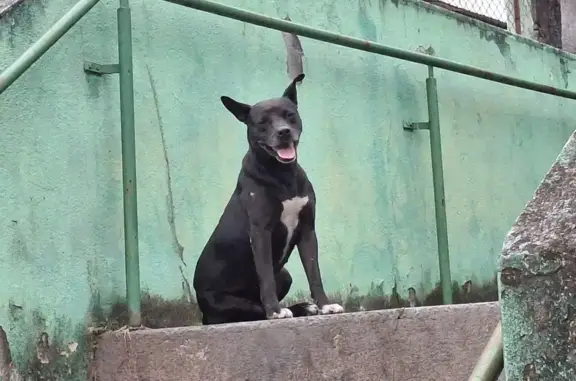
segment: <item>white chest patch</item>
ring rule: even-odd
[[[285,226],[287,230],[286,242],[283,250],[282,261],[287,253],[289,246],[291,240],[294,232],[298,225],[299,221],[299,214],[305,205],[306,206],[309,201],[309,196],[303,197],[295,197],[291,199],[286,200],[282,202],[283,210],[280,219]]]

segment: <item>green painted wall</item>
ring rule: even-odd
[[[62,343],[77,339],[85,322],[99,306],[107,306],[124,293],[123,244],[118,88],[117,76],[86,76],[81,69],[84,60],[111,64],[117,60],[115,2],[104,0],[0,98],[0,217],[0,324],[6,330],[15,361],[22,369],[30,356],[29,346],[43,330]],[[142,287],[166,299],[180,299],[192,277],[194,263],[232,191],[246,146],[244,129],[218,102],[222,93],[249,103],[280,94],[287,83],[285,47],[280,33],[186,9],[159,1],[133,1],[141,268]],[[298,91],[305,128],[299,156],[319,194],[318,227],[323,275],[329,292],[347,294],[352,284],[363,295],[373,283],[389,294],[396,283],[398,293],[405,298],[409,287],[414,287],[421,298],[435,286],[438,278],[428,132],[403,132],[403,123],[426,120],[425,67],[303,39],[306,80]],[[438,77],[453,280],[460,284],[471,279],[475,285],[492,281],[503,237],[574,128],[574,114],[569,101],[441,71]],[[411,50],[424,50],[452,60],[564,88],[576,89],[576,63],[573,57],[428,6],[407,0],[298,1],[228,0],[229,4],[310,25]],[[0,20],[0,68],[6,67],[73,5],[75,0],[29,0]],[[296,279],[295,291],[308,289],[297,256],[288,264]],[[178,246],[185,248],[180,259]]]

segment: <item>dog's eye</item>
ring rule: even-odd
[[[290,121],[294,121],[295,117],[295,114],[293,112],[287,111],[286,111],[284,115],[285,119],[289,120]]]
[[[266,121],[261,121],[256,124],[257,130],[261,133],[262,133],[266,132],[267,128],[267,124]]]

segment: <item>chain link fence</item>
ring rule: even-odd
[[[504,22],[507,22],[507,0],[443,0],[448,4],[476,13],[480,15]]]
[[[423,0],[429,3],[443,7],[450,10],[506,29],[510,31],[529,36],[532,31],[525,28],[531,27],[532,14],[531,16],[531,0]]]

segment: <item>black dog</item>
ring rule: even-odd
[[[323,288],[318,261],[318,245],[315,230],[315,196],[313,188],[304,171],[297,163],[297,148],[302,128],[302,123],[297,109],[296,83],[303,80],[305,74],[300,74],[286,89],[282,97],[263,101],[251,106],[236,101],[226,96],[221,97],[222,103],[237,119],[246,125],[249,149],[243,160],[236,187],[216,227],[199,258],[194,275],[194,283],[198,304],[203,315],[203,324],[215,324],[335,313],[344,312],[340,305],[330,303]],[[316,304],[300,303],[288,308],[280,308],[279,302],[287,295],[293,280],[284,267],[296,245],[308,280],[312,298]]]

